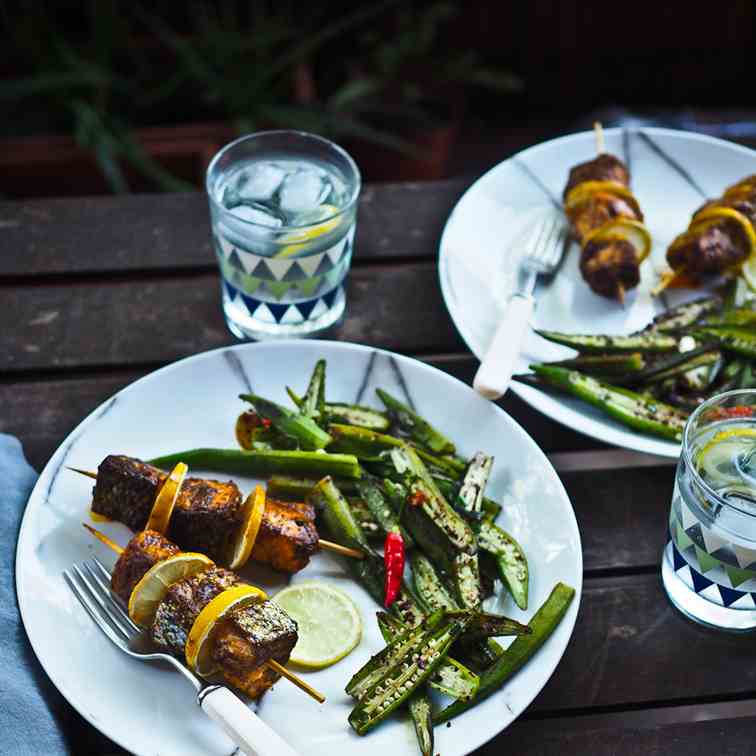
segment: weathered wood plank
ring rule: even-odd
[[[492,756],[510,752],[509,743],[517,742],[517,753],[544,756],[586,755],[595,756],[685,756],[740,756],[753,752],[753,745],[756,734],[756,718],[728,719],[667,725],[650,728],[643,727],[587,730],[575,729],[576,719],[561,719],[545,721],[518,721],[499,736],[475,752],[475,756]]]
[[[0,219],[4,248],[13,252],[0,256],[0,276],[19,276],[166,269],[182,270],[214,266],[215,260],[212,250],[207,200],[203,193],[174,194],[34,200],[0,203]],[[361,196],[355,254],[355,266],[364,260],[435,257],[441,230],[455,202],[469,183],[469,179],[434,182],[366,185]]]
[[[77,366],[110,365],[126,366],[148,362],[169,361],[203,350],[233,343],[233,338],[226,328],[221,315],[219,278],[214,272],[157,279],[137,277],[129,280],[18,287],[1,291],[4,310],[13,314],[14,327],[0,330],[0,372]],[[463,344],[446,312],[438,289],[436,267],[430,262],[353,271],[348,285],[348,317],[328,337],[383,347],[407,353],[464,351]]]

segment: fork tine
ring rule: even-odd
[[[93,587],[89,580],[78,565],[74,565],[73,569],[91,596],[97,603],[106,616],[115,630],[124,636],[126,641],[130,640],[134,634],[132,630],[122,622],[109,606],[111,603],[108,592],[108,599],[104,600],[97,590]]]
[[[98,584],[104,595],[108,597],[110,608],[132,629],[134,633],[138,633],[142,631],[131,619],[121,605],[118,599],[113,596],[109,585],[104,582],[89,562],[84,562],[83,565],[94,581]]]
[[[103,579],[109,583],[111,578],[111,574],[98,558],[99,557],[94,556],[91,561],[96,565],[100,572]]]
[[[83,591],[78,585],[72,574],[68,571],[64,571],[63,576],[69,587],[91,618],[111,642],[121,650],[126,651],[127,647],[124,641],[115,632],[110,625],[94,607],[89,598],[87,598]]]

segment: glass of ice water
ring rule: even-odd
[[[298,131],[267,131],[241,137],[218,152],[208,167],[206,183],[211,215],[213,242],[221,273],[223,311],[229,328],[238,338],[261,339],[311,336],[331,326],[341,318],[346,304],[345,281],[350,267],[361,178],[354,160],[344,150],[324,138]]]
[[[756,389],[723,393],[708,400],[691,415],[684,431],[682,451],[677,470],[669,523],[669,538],[662,558],[662,577],[664,586],[673,604],[689,617],[703,624],[732,631],[748,631],[756,629]]]

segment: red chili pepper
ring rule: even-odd
[[[385,573],[384,590],[385,596],[384,607],[388,609],[398,596],[402,583],[405,560],[405,547],[402,535],[397,528],[387,533],[384,544],[384,557]]]

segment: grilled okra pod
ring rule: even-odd
[[[363,735],[383,720],[406,701],[431,678],[444,659],[449,649],[462,633],[466,624],[464,620],[444,618],[443,613],[441,619],[432,629],[422,630],[413,638],[414,642],[407,649],[404,641],[405,649],[387,669],[385,663],[381,668],[381,676],[361,697],[358,703],[349,715],[349,723],[358,734]]]
[[[387,431],[390,427],[390,421],[386,414],[378,410],[363,406],[339,403],[325,403],[325,413],[329,422],[364,428],[381,432]]]
[[[267,481],[267,492],[273,498],[286,501],[304,501],[319,480],[314,478],[300,478],[284,475],[274,475]],[[344,479],[333,479],[335,483],[341,492],[347,495],[355,495],[357,491],[353,481]]]
[[[646,366],[646,360],[640,352],[610,354],[594,354],[580,355],[574,358],[548,363],[556,366],[580,371],[600,378],[621,377],[632,378],[634,374],[642,373]]]
[[[678,376],[701,367],[714,365],[720,357],[720,350],[709,347],[702,347],[691,351],[677,355],[667,360],[662,361],[645,371],[636,375],[628,376],[628,380],[622,383],[645,385],[660,382],[669,378]]]
[[[459,484],[458,480],[439,475],[432,474],[432,476],[441,493],[454,508],[457,508],[457,492],[459,488]],[[502,506],[488,497],[483,497],[481,507],[484,517],[494,520],[498,517],[502,510]]]
[[[370,513],[384,535],[398,528],[403,538],[405,548],[410,549],[415,545],[411,536],[401,524],[397,513],[387,501],[378,483],[374,480],[363,478],[357,485],[357,489]]]
[[[658,332],[667,333],[679,331],[691,326],[703,317],[720,309],[723,303],[719,297],[715,296],[695,300],[668,310],[655,317],[650,325],[643,332]]]
[[[458,479],[463,476],[467,467],[467,463],[453,456],[449,455],[442,456],[433,454],[419,447],[414,447],[417,454],[430,469],[434,469],[442,473]]]
[[[475,694],[479,684],[479,676],[455,659],[447,656],[428,683],[429,686],[453,698],[465,698]],[[379,611],[376,615],[381,633],[387,643],[390,643],[393,639],[406,630],[406,626],[400,621],[389,615]]]
[[[620,335],[590,335],[563,333],[536,329],[536,333],[548,340],[574,349],[582,353],[616,353],[631,352],[651,353],[672,351],[678,348],[678,340],[675,336],[664,333],[646,332],[626,336]]]
[[[518,607],[525,611],[528,601],[529,570],[526,558],[522,549],[515,539],[491,521],[483,520],[475,526],[478,538],[479,548],[492,556],[496,561],[500,576],[502,581],[508,589]]]
[[[171,469],[179,462],[184,462],[192,467],[221,472],[267,478],[272,475],[288,475],[319,476],[330,475],[336,478],[359,479],[362,473],[358,460],[352,455],[307,451],[271,450],[251,450],[204,448],[198,448],[165,455],[152,459],[150,463],[163,469]]]
[[[459,604],[449,591],[439,576],[430,560],[422,552],[417,551],[411,556],[412,575],[415,591],[429,608],[435,611],[441,609],[450,611],[460,609]]]
[[[569,370],[544,364],[537,364],[530,367],[542,382],[578,397],[602,410],[620,422],[639,431],[679,441],[688,416],[676,408],[651,398],[607,384],[573,370]]]
[[[531,634],[519,637],[507,648],[491,667],[482,674],[480,686],[475,697],[467,701],[459,699],[434,716],[434,723],[439,724],[467,710],[496,691],[523,666],[551,635],[558,626],[568,609],[575,595],[575,589],[563,583],[558,583],[549,596],[530,621]]]
[[[429,697],[425,691],[418,691],[409,699],[408,708],[412,718],[418,744],[422,756],[434,756],[434,733],[432,717],[432,705]]]
[[[404,442],[398,438],[361,427],[339,424],[331,424],[328,429],[333,441],[329,449],[337,452],[353,454],[359,458],[366,459],[375,459],[383,452],[394,448],[403,446]]]
[[[240,414],[235,425],[235,435],[240,447],[245,450],[264,449],[295,449],[299,446],[296,440],[282,433],[268,421],[263,419],[255,411],[247,411]]]
[[[314,420],[323,418],[325,410],[325,392],[326,370],[326,361],[320,358],[315,365],[307,390],[299,407],[300,413],[305,416]]]
[[[295,412],[273,402],[253,394],[241,394],[239,398],[251,403],[259,414],[269,420],[283,433],[296,439],[304,450],[315,450],[325,448],[332,440],[331,436],[320,428],[312,418]]]
[[[494,458],[481,452],[477,452],[473,457],[465,474],[457,497],[466,512],[473,515],[480,515],[482,511],[482,503],[484,491],[488,481],[493,463]]]
[[[725,351],[732,352],[751,359],[756,358],[756,329],[734,326],[711,326],[698,329],[691,333],[694,337],[711,344],[715,344]]]
[[[426,420],[420,416],[409,407],[382,390],[377,388],[376,392],[386,408],[389,416],[404,433],[417,443],[428,448],[433,452],[440,454],[454,454],[455,450],[454,444]]]

